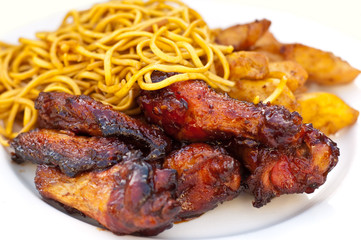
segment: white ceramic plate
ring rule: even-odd
[[[358,200],[360,196],[358,175],[361,170],[361,165],[357,160],[361,157],[360,150],[360,122],[343,131],[333,138],[341,149],[341,155],[338,166],[329,174],[328,182],[311,195],[304,194],[283,196],[275,199],[267,205],[259,209],[253,208],[251,204],[252,197],[244,194],[232,201],[226,203],[194,220],[179,224],[155,237],[157,239],[190,239],[201,238],[208,239],[212,238],[225,239],[285,239],[291,237],[295,239],[337,237],[360,236],[357,230],[358,225],[353,216],[359,216],[361,208]],[[18,165],[11,162],[8,153],[0,147],[0,187],[1,191],[0,204],[0,238],[10,236],[5,239],[85,239],[89,240],[94,239],[110,240],[114,239],[138,239],[138,237],[126,236],[121,237],[100,229],[68,215],[42,201],[34,186],[33,180],[35,167],[30,164]],[[191,6],[200,12],[211,27],[225,27],[233,24],[248,22],[256,19],[267,18],[273,21],[271,30],[281,42],[299,42],[326,50],[332,51],[348,61],[354,66],[361,69],[361,64],[359,60],[361,52],[361,43],[346,37],[339,33],[318,24],[294,17],[286,13],[243,6],[235,1],[207,1],[207,7],[204,6],[205,1],[188,1]],[[29,24],[4,36],[0,39],[14,42],[20,36],[32,37],[36,31],[56,29],[63,14],[42,21]],[[320,89],[338,94],[348,103],[357,109],[361,109],[361,104],[360,76],[356,81],[350,85]]]

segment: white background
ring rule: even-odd
[[[360,228],[360,185],[361,181],[360,177],[361,166],[360,159],[355,160],[349,174],[336,194],[329,199],[327,205],[319,205],[310,212],[321,227],[313,222],[304,222],[302,218],[297,218],[292,221],[300,226],[289,228],[272,228],[267,231],[267,236],[263,235],[262,238],[276,239],[305,239],[305,235],[312,239],[324,237],[323,239],[334,237],[348,239],[361,239]],[[34,195],[28,192],[17,195],[15,199],[8,195],[7,191],[17,186],[15,177],[3,179],[0,177],[0,239],[41,239],[61,239],[69,229],[63,229],[61,224],[65,221],[74,221],[67,216],[63,214],[54,219],[49,216],[53,213],[51,209],[44,209],[42,204],[38,205]],[[361,1],[357,0],[304,0],[300,1],[280,0],[219,0],[219,1],[254,7],[261,9],[283,12],[306,20],[310,20],[329,28],[333,29],[339,34],[351,38],[353,42],[361,46]],[[0,0],[0,39],[8,33],[20,27],[49,17],[60,12],[64,13],[71,9],[82,9],[97,1],[89,0]],[[97,228],[88,228],[74,222],[73,232],[68,235],[68,239],[79,238],[83,235],[86,240],[89,233],[100,238],[104,235],[113,236],[106,232],[102,233]],[[307,34],[313,34],[315,39],[323,32],[311,33],[301,25],[290,26],[289,32],[299,29]],[[361,67],[361,47],[357,47],[353,55],[359,56],[352,62],[354,66]],[[48,215],[52,222],[45,223],[40,221],[38,226],[36,212],[43,217]],[[200,2],[204,3],[202,11],[207,8],[207,0],[200,1],[188,0],[189,4],[197,2],[197,11]],[[360,148],[360,141],[350,144],[350,149]],[[348,48],[342,41],[338,43],[340,47],[337,51],[342,52],[342,48]],[[315,42],[319,47],[328,46],[328,42],[319,43]],[[360,102],[353,102],[349,99],[354,107],[361,106]],[[33,217],[25,214],[30,206]],[[255,239],[249,236],[242,236],[242,239]],[[239,9],[239,15],[242,20],[242,9]],[[53,232],[47,233],[47,227],[51,228]],[[356,86],[360,87],[360,76]],[[361,157],[360,149],[357,156]],[[227,11],[227,9],[220,9],[220,11]],[[4,173],[0,168],[0,175]],[[284,33],[282,38],[287,39]],[[214,23],[218,19],[212,19]],[[18,37],[22,36],[20,31]],[[330,39],[331,44],[334,39]],[[357,134],[361,134],[360,129]]]
[[[361,40],[361,1],[357,0],[301,0],[297,1],[293,0],[220,0],[218,1],[242,3],[247,6],[254,6],[274,10],[280,10],[288,12],[296,16],[310,19],[334,28],[350,36]],[[13,28],[24,25],[24,23],[42,19],[57,12],[63,12],[72,9],[80,9],[92,3],[100,2],[95,0],[0,0],[0,36],[6,33]],[[203,0],[205,9],[207,6],[207,0]],[[240,9],[240,15],[243,13]],[[193,1],[187,1],[191,3]]]

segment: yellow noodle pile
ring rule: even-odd
[[[36,40],[19,38],[20,45],[10,45],[0,42],[0,120],[3,124],[0,128],[0,143],[7,146],[7,140],[16,137],[18,133],[27,131],[34,127],[37,119],[37,113],[34,107],[34,100],[41,91],[60,91],[78,95],[85,94],[112,106],[118,110],[133,114],[139,112],[133,99],[137,96],[139,89],[152,90],[160,89],[178,81],[193,79],[200,79],[206,81],[211,87],[225,91],[235,84],[228,80],[229,72],[229,67],[224,55],[232,52],[234,48],[215,44],[210,30],[199,14],[182,3],[176,0],[169,1],[153,0],[146,1],[112,1],[94,5],[91,9],[84,11],[71,11],[67,14],[59,28],[53,32],[40,32],[36,34]],[[181,73],[160,82],[152,83],[150,75],[155,70]],[[215,60],[222,63],[224,75],[220,77],[215,74]],[[15,120],[22,122],[20,129],[15,129],[14,124]]]

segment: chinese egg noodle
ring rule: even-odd
[[[0,128],[0,141],[2,145],[8,146],[7,140],[15,137],[21,132],[29,131],[35,125],[37,118],[37,113],[34,107],[34,100],[41,91],[59,91],[78,95],[83,94],[88,95],[104,103],[111,105],[117,110],[132,114],[139,112],[134,100],[140,89],[153,90],[163,88],[177,81],[196,79],[204,80],[213,88],[228,91],[235,83],[229,80],[229,65],[224,55],[233,52],[233,47],[220,45],[214,43],[212,32],[198,13],[179,1],[150,0],[146,2],[140,1],[113,1],[97,4],[85,11],[70,11],[65,17],[59,28],[52,32],[36,32],[36,40],[19,38],[20,45],[12,45],[0,42],[0,120],[3,124]],[[180,73],[160,82],[152,83],[151,74],[155,70]],[[223,69],[223,76],[217,76],[215,68],[215,61],[220,62]],[[15,129],[14,124],[15,120],[22,122],[20,129]]]

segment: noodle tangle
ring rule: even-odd
[[[232,52],[234,48],[215,44],[211,31],[198,13],[177,0],[167,1],[160,0],[140,1],[123,0],[97,4],[85,11],[70,11],[65,17],[59,28],[55,31],[49,32],[37,32],[35,40],[20,38],[19,45],[12,45],[0,42],[0,122],[0,144],[8,146],[7,140],[15,137],[21,132],[27,131],[35,126],[37,118],[37,113],[34,107],[34,100],[41,91],[59,91],[78,95],[83,94],[88,95],[106,104],[112,105],[115,109],[130,114],[135,114],[139,112],[134,100],[139,93],[139,89],[152,90],[163,88],[175,82],[193,79],[200,79],[206,81],[211,87],[225,91],[229,91],[230,87],[234,86],[234,82],[228,80],[229,74],[229,67],[224,55]],[[166,72],[175,72],[180,73],[160,82],[153,83],[150,77],[152,72],[156,70]],[[218,76],[215,71],[215,61],[221,62],[223,70],[223,76]],[[14,121],[22,122],[20,129],[15,129]]]

